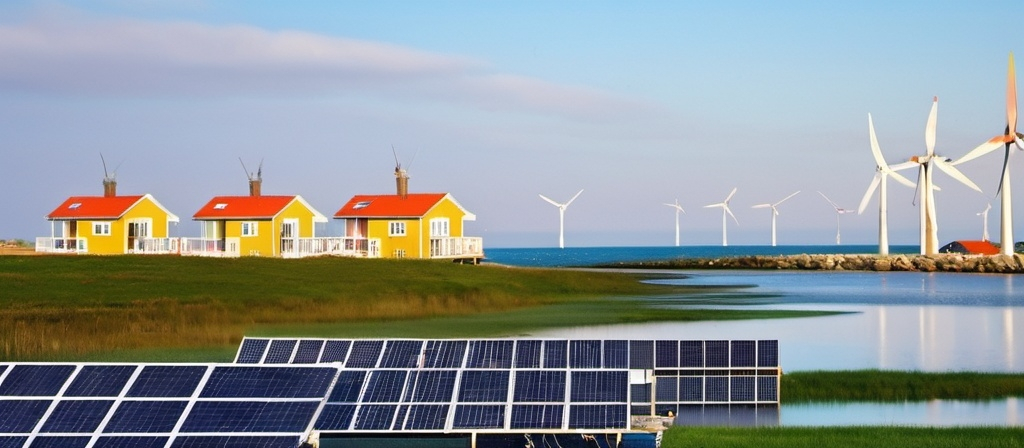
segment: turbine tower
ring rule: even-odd
[[[777,206],[799,193],[801,191],[796,191],[783,199],[773,204],[769,203],[759,204],[752,206],[752,208],[771,208],[772,213],[771,224],[771,244],[773,247],[776,246],[776,219],[779,214]]]
[[[933,103],[926,125],[925,138],[927,153],[923,156],[917,156],[911,157],[910,161],[919,165],[918,188],[920,196],[921,210],[920,236],[921,242],[920,254],[925,255],[932,255],[937,254],[939,248],[937,232],[937,224],[934,198],[933,165],[960,182],[981,193],[981,189],[955,167],[948,158],[935,155],[934,150],[935,146],[937,115],[937,97],[933,97]]]
[[[539,195],[542,199],[550,203],[558,208],[559,212],[560,225],[559,228],[559,248],[564,248],[564,213],[566,208],[584,191],[582,189],[568,201],[564,203],[558,203],[548,198],[543,195]]]
[[[987,204],[986,208],[981,212],[977,213],[978,216],[983,216],[983,241],[989,241],[990,239],[988,228],[988,213],[991,208],[991,204]]]
[[[676,247],[680,246],[680,241],[679,234],[680,230],[679,223],[679,213],[686,213],[679,204],[678,199],[676,199],[674,204],[664,203],[664,205],[671,207],[675,209],[675,245]]]
[[[706,208],[723,208],[722,219],[722,245],[727,247],[727,222],[726,215],[731,216],[738,226],[739,223],[735,216],[729,208],[728,203],[736,192],[738,188],[734,188],[724,201],[719,203],[703,206]]]
[[[905,162],[891,167],[884,161],[876,136],[870,112],[868,116],[870,147],[876,163],[876,173],[859,206],[857,213],[862,214],[875,190],[880,187],[879,192],[879,254],[886,256],[889,252],[887,225],[887,180],[890,175],[900,183],[912,188],[915,184],[895,171],[906,169],[916,165],[912,162]]]
[[[822,192],[818,191],[821,196],[835,209],[837,220],[837,224],[836,245],[840,245],[841,243],[840,221],[840,217],[842,214],[851,213],[853,210],[844,209],[839,207],[832,201]]]
[[[1013,255],[1015,242],[1013,237],[1012,220],[1012,209],[1009,164],[1012,143],[1020,150],[1024,150],[1024,135],[1016,131],[1017,113],[1014,58],[1010,52],[1008,67],[1006,102],[1006,110],[1007,122],[1004,134],[996,136],[972,150],[959,160],[952,164],[956,165],[968,161],[992,151],[1001,146],[1005,147],[1002,175],[997,193],[1000,197],[1000,233],[1001,255]]]

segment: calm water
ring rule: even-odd
[[[553,248],[486,248],[486,262],[522,266],[543,266],[548,267],[587,266],[606,263],[674,259],[682,257],[699,258],[710,258],[755,255],[771,256],[776,255],[820,254],[864,254],[877,252],[877,245],[816,245],[812,246],[727,246],[637,247],[572,247],[563,249]],[[917,254],[918,246],[890,246],[890,252],[894,254]]]

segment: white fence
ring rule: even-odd
[[[375,258],[379,257],[379,239],[373,239],[350,237],[317,237],[315,238],[296,238],[297,244],[292,244],[292,241],[282,241],[282,256],[297,258],[315,256],[339,256]]]
[[[141,238],[134,241],[134,247],[129,247],[129,253],[142,254],[170,254],[179,252],[180,242],[180,238]]]
[[[47,237],[36,237],[35,252],[54,253],[86,253],[88,248],[87,242],[87,238],[69,238]]]
[[[483,257],[483,246],[481,237],[450,237],[446,238],[432,238],[430,241],[430,258],[460,258]]]

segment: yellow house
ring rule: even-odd
[[[368,255],[399,258],[435,258],[477,261],[483,257],[482,238],[464,236],[464,221],[475,221],[475,216],[460,205],[449,193],[409,193],[390,195],[359,195],[352,197],[333,217],[345,220],[345,234],[347,238],[365,239]]]
[[[311,206],[300,196],[271,196],[259,195],[258,190],[249,196],[216,196],[193,215],[194,220],[202,222],[202,238],[183,241],[182,255],[299,257],[307,253],[302,247],[315,239],[315,226],[319,223],[327,223],[327,218]]]
[[[170,224],[179,222],[179,218],[171,213],[150,195],[117,196],[111,183],[105,182],[105,196],[74,196],[69,198],[45,217],[51,222],[51,236],[36,238],[36,252],[58,252],[87,254],[172,253],[177,251],[177,239],[169,237]]]

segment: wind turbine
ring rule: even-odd
[[[987,204],[986,208],[981,212],[977,213],[978,216],[983,216],[983,241],[989,241],[990,237],[989,238],[988,225],[988,213],[991,208],[991,204]]]
[[[773,204],[769,203],[759,204],[752,206],[752,208],[770,208],[772,212],[771,226],[772,234],[772,247],[776,246],[776,219],[779,214],[777,206],[799,193],[799,191],[793,193],[781,200]]]
[[[724,201],[719,203],[703,206],[706,208],[723,208],[722,219],[722,245],[727,247],[727,222],[726,215],[731,216],[738,226],[739,223],[735,216],[729,208],[728,204],[731,199],[738,189],[734,187],[734,188]]]
[[[836,244],[839,245],[841,244],[840,219],[840,215],[853,212],[853,210],[844,209],[839,207],[832,201],[822,192],[818,191],[821,196],[835,209],[837,218],[837,225]]]
[[[952,161],[945,157],[935,155],[934,150],[935,145],[937,114],[937,97],[933,97],[933,103],[926,125],[925,138],[927,151],[926,155],[911,157],[910,161],[919,165],[918,187],[921,205],[921,255],[933,255],[937,253],[939,247],[938,242],[936,213],[934,200],[933,165],[960,182],[981,193],[981,189],[950,163]]]
[[[875,190],[880,187],[879,194],[879,254],[886,256],[889,252],[887,225],[887,180],[890,175],[900,183],[912,188],[916,185],[895,171],[914,167],[914,162],[906,162],[890,167],[885,161],[881,153],[873,125],[872,117],[869,112],[868,117],[870,145],[873,156],[876,162],[876,173],[859,206],[857,213],[862,214]]]
[[[548,198],[543,195],[539,195],[542,199],[559,208],[560,227],[559,230],[559,248],[564,248],[564,213],[567,207],[584,191],[582,189],[568,201],[564,203],[559,203]]]
[[[1014,58],[1012,53],[1009,54],[1006,100],[1006,110],[1007,122],[1004,134],[996,136],[972,150],[959,160],[952,164],[956,165],[971,160],[992,151],[1001,146],[1005,147],[1002,175],[998,190],[1001,200],[1000,242],[1002,255],[1014,255],[1014,244],[1012,224],[1012,208],[1009,165],[1009,161],[1011,153],[1011,143],[1020,150],[1024,150],[1024,134],[1016,132],[1017,113]]]
[[[679,213],[686,213],[679,204],[678,198],[676,199],[674,204],[664,203],[664,205],[671,207],[675,209],[675,245],[676,247],[680,246],[679,229]]]

